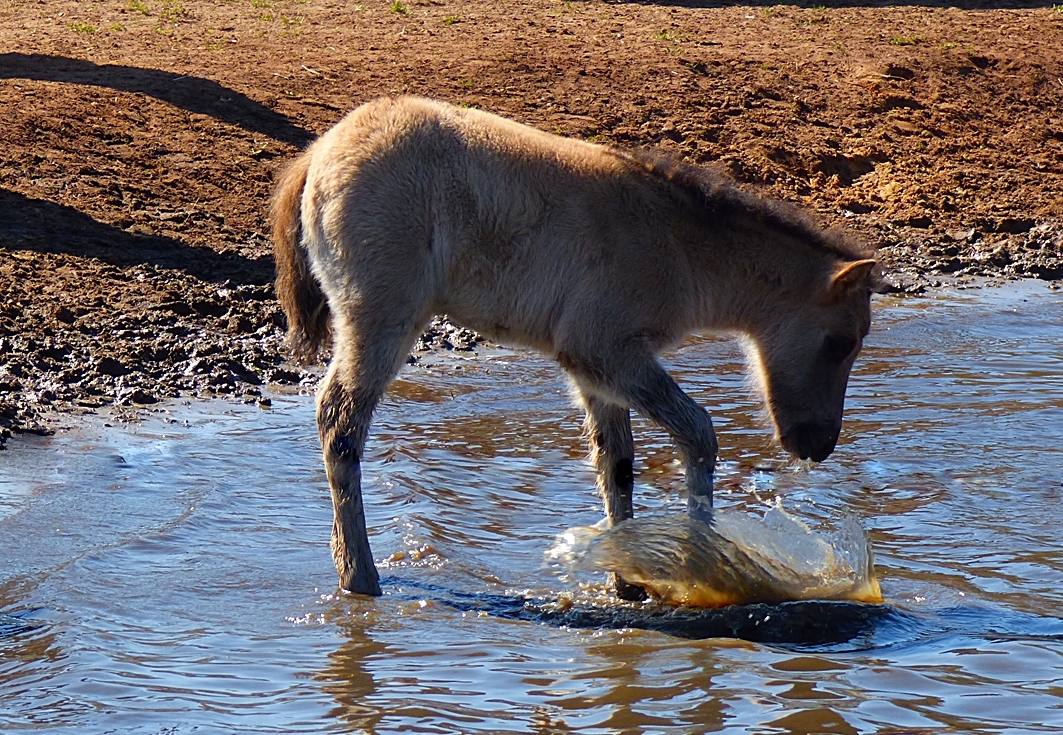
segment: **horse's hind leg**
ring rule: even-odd
[[[339,326],[342,319],[335,319],[334,357],[317,395],[317,421],[323,450],[324,462],[333,501],[334,517],[331,546],[341,588],[352,592],[373,595],[382,594],[368,539],[361,488],[361,462],[372,413],[409,351],[417,332],[417,328],[384,330],[345,328]]]
[[[592,394],[585,394],[581,396],[586,410],[585,430],[610,526],[634,516],[632,499],[634,479],[633,471],[634,449],[630,420],[629,409]],[[617,575],[613,575],[617,596],[626,600],[643,600],[646,595],[644,588],[626,582]]]

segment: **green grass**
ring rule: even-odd
[[[177,22],[181,20],[188,20],[192,18],[192,13],[181,4],[176,2],[167,2],[160,14],[160,18],[165,21],[172,22]]]
[[[916,45],[922,40],[918,37],[896,36],[888,42],[892,45],[904,46],[911,45]]]
[[[400,0],[394,0],[389,7],[390,11],[401,15],[409,15],[410,11]]]
[[[273,7],[271,3],[266,0],[250,0],[252,8],[264,9]]]
[[[461,22],[460,18],[452,15],[448,15],[442,21],[444,25],[449,26]]]
[[[146,4],[140,0],[130,0],[125,7],[129,10],[136,12],[143,15],[149,15],[150,12]]]
[[[85,22],[68,23],[68,29],[81,33],[95,33],[98,29],[97,27]]]

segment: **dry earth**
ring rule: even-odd
[[[259,385],[313,380],[284,362],[279,339],[283,322],[270,287],[272,263],[263,220],[273,175],[286,159],[357,104],[379,94],[416,93],[489,109],[557,133],[621,145],[659,148],[691,162],[719,162],[749,189],[804,204],[879,246],[893,284],[903,292],[977,275],[1063,279],[1063,6],[1039,2],[844,2],[734,5],[708,2],[510,2],[271,0],[0,0],[0,373],[0,447],[13,431],[48,431],[58,416],[110,406],[149,406],[167,397],[225,395],[266,403]],[[422,345],[468,347],[471,335],[442,325]]]

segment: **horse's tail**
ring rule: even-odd
[[[311,158],[308,154],[303,154],[284,171],[274,192],[270,213],[276,270],[275,291],[288,320],[287,343],[295,359],[305,364],[313,362],[330,341],[329,307],[327,301],[309,267],[306,251],[302,244],[301,202]]]

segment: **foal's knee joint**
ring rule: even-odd
[[[328,446],[328,452],[338,458],[345,459],[352,459],[355,461],[360,461],[358,443],[354,436],[347,434],[341,434],[332,438]]]

